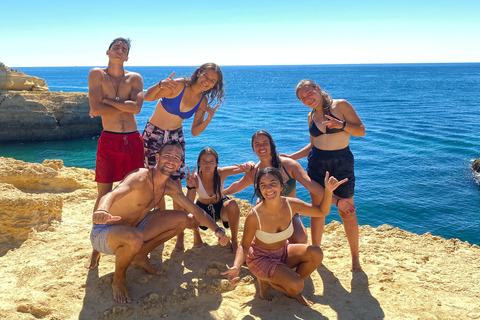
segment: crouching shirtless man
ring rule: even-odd
[[[126,286],[126,270],[130,264],[142,267],[151,274],[161,274],[160,270],[155,269],[148,260],[147,254],[155,248],[180,233],[186,228],[198,228],[198,223],[195,219],[215,232],[221,245],[225,246],[229,241],[224,229],[217,226],[212,218],[187,198],[179,185],[169,178],[182,164],[183,152],[181,145],[177,142],[171,142],[165,144],[156,155],[156,164],[154,168],[148,169],[141,168],[127,175],[113,190],[102,197],[96,210],[93,214],[93,226],[90,237],[94,249],[100,252],[115,255],[115,270],[112,284],[114,300],[121,303],[131,303],[131,298]],[[184,211],[172,210],[160,210],[156,207],[166,193],[189,212],[193,214],[194,218],[187,215]],[[99,254],[95,261],[91,261],[92,267],[98,267]]]

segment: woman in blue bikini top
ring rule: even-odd
[[[148,122],[161,129],[170,131],[181,128],[184,120],[194,116],[191,131],[193,136],[197,136],[204,131],[212,119],[217,109],[224,100],[223,81],[223,75],[219,67],[213,63],[206,63],[196,69],[189,79],[185,78],[179,78],[173,79],[175,72],[169,77],[153,85],[145,92],[145,101],[154,101],[159,100],[152,116],[150,118]],[[215,100],[218,104],[215,108],[209,107]]]

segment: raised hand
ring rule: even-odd
[[[158,84],[160,90],[163,90],[167,89],[173,92],[175,92],[176,89],[178,84],[177,83],[177,82],[173,80],[173,78],[175,74],[175,72],[173,72],[169,77],[165,79],[160,81]]]
[[[187,165],[187,170],[188,172],[186,176],[186,180],[187,186],[191,188],[195,187],[195,176],[196,168],[194,165],[193,171],[191,174],[190,169]]]
[[[328,120],[321,122],[324,124],[330,129],[342,129],[344,121],[340,120],[337,119],[329,115],[325,115],[325,116]]]
[[[240,271],[237,267],[231,267],[233,268],[229,268],[226,272],[220,273],[223,275],[227,275],[227,279],[230,283],[231,284],[231,288],[229,289],[233,290],[234,289],[237,282],[239,281],[240,277],[238,276]]]
[[[207,118],[213,118],[214,115],[216,111],[220,106],[221,105],[218,105],[214,108],[212,108],[207,106],[205,111],[207,112]]]
[[[98,209],[93,213],[92,220],[94,224],[105,224],[108,222],[112,221],[116,221],[121,220],[121,217],[119,216],[112,216],[108,211],[100,209]]]
[[[341,198],[338,200],[337,207],[338,209],[348,214],[354,214],[356,210],[356,208],[353,204],[353,199],[351,198]]]
[[[249,161],[249,162],[242,164],[235,164],[233,165],[237,167],[234,170],[233,168],[233,172],[249,172],[255,167],[255,163],[253,161]]]
[[[328,191],[332,192],[340,185],[348,181],[348,178],[342,179],[344,180],[339,181],[333,176],[330,177],[328,170],[326,173],[324,182],[325,186],[325,190]]]

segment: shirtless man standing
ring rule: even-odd
[[[113,190],[102,197],[96,210],[93,215],[94,225],[90,236],[93,247],[100,252],[115,255],[115,271],[112,284],[114,300],[121,303],[131,303],[131,298],[125,283],[126,271],[130,263],[141,267],[151,274],[161,274],[160,270],[155,269],[148,260],[147,255],[155,248],[176,235],[183,232],[185,228],[197,228],[199,222],[215,232],[221,245],[225,246],[229,241],[224,229],[217,226],[212,218],[187,198],[178,184],[169,178],[181,166],[183,155],[182,146],[177,142],[172,141],[165,144],[156,155],[156,166],[151,169],[141,168],[127,175]],[[192,213],[193,217],[180,210],[166,210],[156,209],[164,195],[168,195],[188,211]]]
[[[144,99],[143,94],[143,78],[137,73],[124,70],[123,65],[128,59],[130,47],[130,39],[116,38],[110,45],[106,53],[109,58],[108,68],[95,68],[91,70],[88,76],[90,112],[91,117],[101,116],[102,120],[103,130],[98,142],[96,161],[96,178],[98,193],[94,210],[96,210],[100,199],[112,189],[113,182],[119,181],[124,178],[126,174],[136,169],[144,167],[143,139],[138,131],[135,117],[141,110]],[[94,250],[90,259],[85,265],[88,268],[95,268],[100,254]]]

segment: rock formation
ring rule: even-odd
[[[479,158],[475,160],[474,161],[472,165],[472,169],[477,172],[480,173],[480,158]]]
[[[62,160],[45,160],[42,164],[36,163],[28,163],[10,158],[0,157],[0,244],[8,243],[13,244],[18,241],[25,241],[32,229],[39,231],[47,230],[52,222],[61,220],[63,204],[63,199],[68,200],[71,196],[78,197],[95,198],[94,171],[83,169],[64,168]]]
[[[44,79],[32,76],[25,75],[23,72],[11,69],[10,69],[0,62],[0,90],[13,90],[44,91],[50,91]]]
[[[87,93],[73,93],[49,92],[45,80],[26,75],[21,72],[6,68],[4,64],[0,63],[0,89],[9,89],[0,91],[0,141],[59,140],[80,138],[81,136],[98,134],[102,131],[101,117],[96,117],[92,119],[89,115],[90,110]]]

